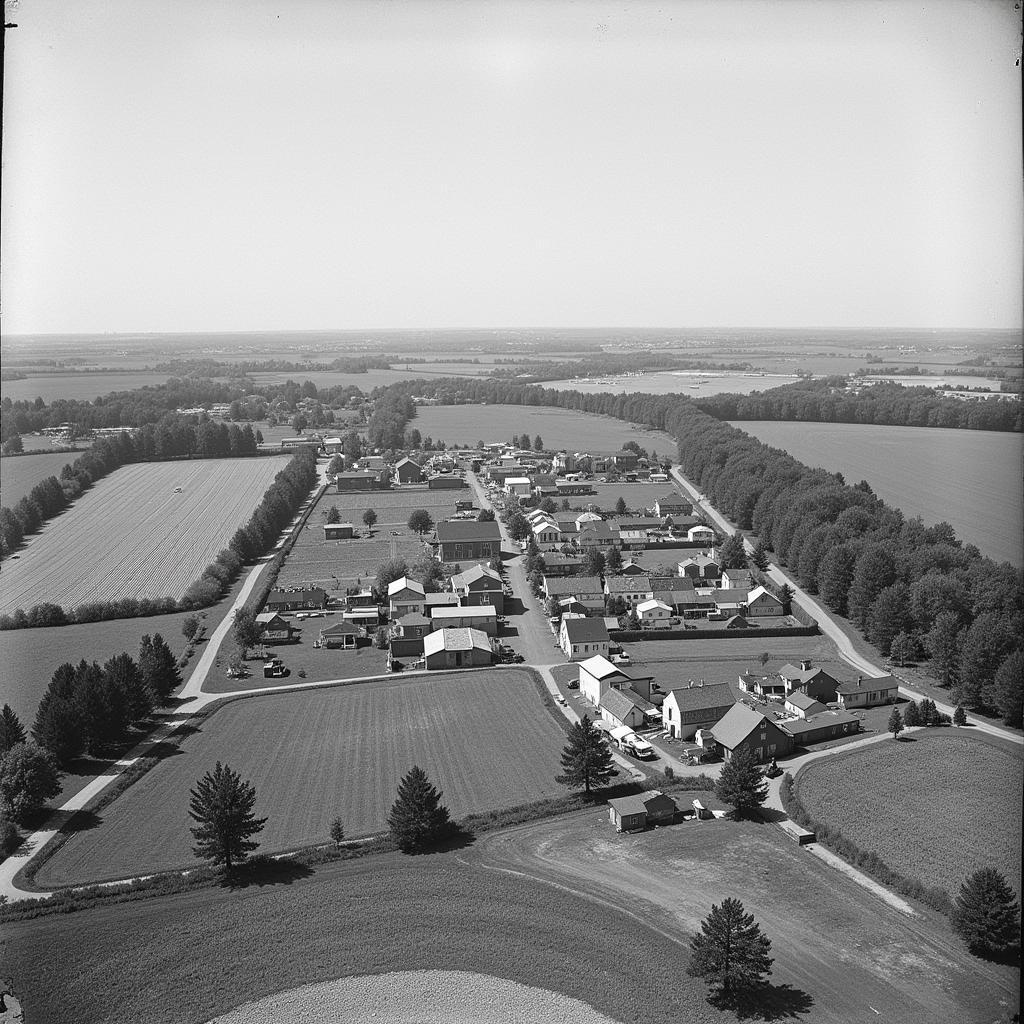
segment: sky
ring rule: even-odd
[[[1020,3],[980,0],[596,2],[372,2],[320,0],[8,0],[4,98],[0,324],[5,333],[492,327],[1020,327],[1022,251]]]

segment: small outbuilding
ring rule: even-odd
[[[320,635],[321,647],[333,649],[355,649],[359,638],[364,635],[363,629],[347,621],[340,621],[321,630]]]
[[[324,530],[325,540],[343,540],[352,539],[354,532],[354,525],[350,522],[340,522],[336,523],[325,523],[323,527]]]
[[[424,637],[424,656],[426,668],[430,670],[448,669],[488,665],[492,663],[492,650],[490,642],[486,634],[480,630],[471,628],[440,628]]]
[[[647,792],[608,800],[610,822],[615,825],[617,832],[640,831],[651,825],[672,824],[676,819],[678,808],[674,800],[669,796],[658,791]]]

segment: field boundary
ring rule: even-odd
[[[819,635],[818,626],[813,626],[771,627],[749,629],[712,630],[696,628],[690,629],[627,630],[623,629],[609,631],[609,638],[626,643],[665,640],[715,640],[793,637]]]

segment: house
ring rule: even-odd
[[[427,481],[428,489],[434,490],[445,489],[461,489],[467,485],[460,475],[451,475],[443,474],[429,477]]]
[[[562,542],[561,533],[557,524],[551,519],[543,517],[532,524],[534,539],[540,548],[556,547]]]
[[[425,605],[425,590],[422,584],[413,579],[404,576],[388,584],[388,604],[389,616],[393,619],[398,618],[410,612],[416,612],[423,613]]]
[[[731,569],[725,568],[721,570],[721,587],[728,589],[741,589],[749,592],[752,588],[752,579],[750,571],[746,569]]]
[[[784,704],[786,710],[800,718],[804,719],[827,710],[825,705],[801,691],[795,691],[786,697]]]
[[[620,597],[631,606],[643,601],[649,601],[654,597],[651,585],[651,578],[647,575],[639,575],[629,574],[620,576],[607,576],[605,580],[604,589],[605,594],[610,597]]]
[[[459,595],[461,605],[489,605],[494,607],[498,616],[504,613],[504,594],[500,575],[494,570],[479,565],[475,565],[464,572],[453,575],[450,580],[452,592]]]
[[[757,675],[749,673],[739,674],[738,683],[741,690],[756,694],[763,697],[785,697],[788,691],[785,681],[779,675]]]
[[[740,752],[751,752],[758,764],[789,753],[794,745],[792,737],[766,716],[742,703],[736,703],[713,727],[713,734],[725,760],[730,760]]]
[[[575,539],[577,546],[582,550],[593,548],[606,549],[619,544],[620,540],[618,529],[615,525],[605,521],[600,520],[593,522],[587,522],[582,525]]]
[[[634,471],[638,468],[639,462],[639,457],[637,453],[629,449],[622,449],[613,456],[615,467],[622,471]]]
[[[378,473],[385,469],[386,465],[384,457],[379,455],[368,455],[361,458],[358,462],[358,469],[373,473]]]
[[[891,676],[873,678],[858,677],[857,683],[844,683],[836,687],[836,698],[843,709],[857,707],[862,708],[895,703],[898,696],[899,681]]]
[[[631,560],[627,560],[622,566],[620,570],[620,575],[630,576],[645,575],[649,575],[649,570],[643,566]]]
[[[687,532],[687,540],[692,543],[713,544],[715,540],[715,533],[711,528],[705,525],[698,525],[690,528]]]
[[[709,556],[704,554],[699,554],[682,559],[678,564],[678,576],[683,577],[688,577],[696,583],[700,581],[706,581],[707,585],[716,586],[721,574],[720,564]]]
[[[718,612],[728,615],[733,615],[747,611],[747,604],[748,592],[744,590],[728,589],[715,589],[710,595]]]
[[[602,718],[614,727],[627,726],[634,729],[643,727],[649,712],[656,712],[655,706],[630,688],[618,689],[609,687],[600,698],[598,704]]]
[[[723,717],[737,701],[732,689],[727,682],[674,688],[668,692],[662,705],[662,726],[673,738],[691,740],[699,729],[709,728]]]
[[[591,485],[588,481],[576,480],[571,481],[559,478],[556,482],[556,492],[560,496],[588,495],[593,493],[593,489]]]
[[[676,601],[677,614],[681,614],[687,619],[700,618],[706,618],[709,612],[714,611],[716,607],[711,593],[699,590],[683,590],[674,594]]]
[[[560,624],[559,644],[569,661],[580,661],[598,654],[607,657],[609,640],[608,632],[601,618],[567,618],[563,617]]]
[[[265,643],[291,642],[295,631],[289,622],[276,612],[266,612],[255,615],[255,621],[260,630],[260,642]]]
[[[325,540],[339,540],[350,539],[353,537],[354,527],[352,523],[348,522],[339,522],[337,523],[325,523],[323,527],[325,535]]]
[[[395,465],[395,477],[400,484],[404,484],[421,483],[425,477],[421,465],[410,458],[404,457]]]
[[[324,452],[329,455],[341,454],[343,446],[343,439],[338,436],[329,436],[324,438],[323,443]]]
[[[557,494],[556,477],[554,473],[532,473],[533,492],[540,497]]]
[[[386,470],[382,469],[376,472],[353,471],[338,473],[334,479],[337,491],[341,493],[364,491],[371,491],[387,489],[389,484]]]
[[[583,557],[576,555],[568,555],[557,552],[553,552],[544,554],[545,567],[544,571],[546,577],[563,577],[572,575],[578,572],[583,563]]]
[[[430,618],[416,612],[410,612],[403,616],[393,623],[390,641],[390,654],[392,658],[417,658],[423,655],[423,642],[426,635],[433,631]]]
[[[636,613],[642,628],[649,629],[669,628],[673,609],[667,604],[659,600],[651,599],[638,604],[636,608]]]
[[[546,597],[567,598],[572,597],[581,602],[589,611],[604,611],[604,596],[601,578],[593,576],[553,577],[544,575],[544,592]]]
[[[608,800],[610,821],[615,825],[617,832],[644,830],[648,825],[672,824],[675,820],[679,809],[672,798],[657,791],[648,792]]]
[[[692,515],[693,506],[691,502],[677,493],[670,493],[657,500],[654,506],[655,513],[660,520],[671,516],[674,521],[677,517]]]
[[[492,637],[497,635],[497,613],[494,607],[490,605],[435,607],[430,609],[430,619],[434,630],[450,627],[457,628],[464,627],[479,630]]]
[[[355,649],[359,638],[364,635],[363,629],[351,622],[341,621],[322,629],[320,633],[320,643],[323,648]]]
[[[758,586],[749,592],[747,599],[748,613],[752,616],[782,616],[784,612],[782,601],[773,593],[769,591],[763,586]]]
[[[799,690],[825,703],[837,700],[836,693],[839,682],[822,669],[813,667],[810,661],[804,660],[798,668],[788,663],[780,668],[779,675],[785,683],[785,690],[787,694],[795,690]]]
[[[519,497],[529,497],[532,493],[532,484],[529,476],[521,476],[519,477],[509,477],[504,481],[503,490],[508,494],[513,494]]]
[[[296,589],[274,589],[270,591],[265,604],[267,610],[276,612],[325,608],[327,603],[327,594],[322,588],[298,588]]]
[[[459,594],[449,592],[440,592],[436,593],[428,593],[424,595],[424,614],[429,616],[431,609],[438,607],[448,607],[457,606],[461,603]]]
[[[589,609],[574,597],[558,599],[558,617],[568,616],[573,617],[586,617],[588,613]]]
[[[433,670],[490,665],[492,661],[492,651],[490,642],[486,634],[479,630],[471,628],[442,628],[430,633],[424,638],[424,656],[426,669]]]
[[[608,689],[630,689],[647,700],[651,699],[653,677],[630,670],[626,670],[612,663],[604,655],[595,655],[579,663],[579,691],[591,704],[598,705],[601,697]]]
[[[465,521],[440,522],[436,526],[436,539],[439,550],[439,557],[442,562],[457,562],[463,560],[488,560],[500,556],[501,535],[497,522]]]
[[[669,606],[676,617],[685,615],[687,608],[687,601],[694,593],[692,589],[688,590],[681,588],[675,588],[668,590],[653,590],[653,598]]]
[[[806,746],[810,744],[823,742],[859,732],[861,727],[860,719],[844,710],[829,710],[823,709],[819,712],[808,716],[804,719],[793,719],[780,723],[781,729],[793,738],[794,743]]]

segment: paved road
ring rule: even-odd
[[[789,585],[801,605],[817,620],[820,629],[836,646],[841,657],[861,674],[871,677],[879,677],[889,674],[887,670],[876,665],[855,650],[847,633],[818,601],[804,590],[774,563],[770,563],[767,574],[772,581],[779,585]],[[700,492],[683,476],[678,467],[672,467],[672,475],[693,500],[723,532],[730,535],[739,531],[705,499],[700,496]],[[979,731],[1024,745],[1024,737],[969,714],[968,721]],[[912,700],[920,701],[925,695],[902,685],[899,692]],[[954,706],[936,702],[936,709],[951,716],[955,710]],[[745,546],[749,553],[755,549],[749,538],[744,537]]]

